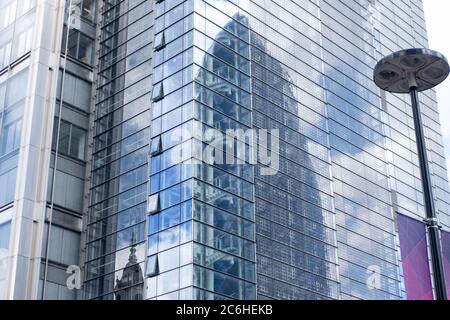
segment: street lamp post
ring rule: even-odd
[[[429,233],[429,239],[436,295],[436,300],[447,300],[447,295],[442,257],[440,238],[440,229],[438,220],[436,215],[434,201],[429,165],[427,156],[425,140],[419,101],[418,93],[433,88],[445,80],[449,74],[449,65],[447,59],[441,54],[435,51],[424,49],[409,49],[394,53],[384,58],[376,65],[374,73],[374,81],[380,88],[388,92],[405,94],[409,93],[411,97],[418,153],[425,201],[426,221]]]

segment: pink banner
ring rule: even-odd
[[[427,248],[426,225],[422,222],[400,214],[398,216],[398,228],[404,277],[406,292],[408,300],[433,300],[433,295]]]
[[[442,231],[441,233],[442,245],[442,249],[443,263],[446,282],[447,292],[448,299],[450,299],[450,233],[448,232]]]

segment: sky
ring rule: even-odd
[[[450,38],[449,34],[450,28],[450,0],[423,0],[429,40],[430,48],[440,52],[450,59]],[[450,171],[450,78],[437,87],[437,95],[440,113],[443,137],[446,150],[447,167]]]

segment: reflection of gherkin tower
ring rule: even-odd
[[[233,82],[243,88],[248,84],[247,90],[253,95],[253,104],[248,106],[254,120],[247,127],[241,123],[239,129],[279,129],[281,142],[280,149],[280,172],[273,176],[264,176],[260,174],[260,165],[256,166],[252,182],[255,188],[256,250],[257,258],[256,271],[258,275],[258,298],[287,299],[324,299],[337,297],[336,268],[334,262],[334,250],[331,223],[331,214],[319,206],[328,203],[330,185],[327,158],[323,159],[319,174],[315,172],[314,157],[307,154],[309,141],[301,119],[300,105],[296,100],[292,83],[287,70],[269,54],[264,42],[254,34],[251,40],[253,46],[252,57],[248,56],[250,45],[232,36],[232,33],[248,24],[247,16],[237,13],[215,36],[214,45],[208,48],[208,53],[221,59],[217,61],[204,57],[202,66],[214,73],[197,75],[199,81],[228,99],[212,99],[208,102],[218,110],[232,110],[233,100],[238,101],[235,90],[230,90],[230,84],[224,81],[217,81],[216,75]],[[216,128],[223,131],[236,128],[233,122],[213,121]],[[240,83],[250,73],[250,69],[246,70],[242,57],[247,62],[252,59],[251,69],[253,85],[251,88],[249,79]],[[241,72],[222,65],[223,59]],[[230,50],[230,46],[243,55],[241,56]],[[230,70],[239,75],[233,78]],[[320,190],[327,189],[328,194]]]
[[[249,164],[238,164],[238,151],[232,155],[235,163],[217,161],[214,165],[200,164],[202,173],[198,178],[219,187],[214,192],[202,191],[206,196],[198,196],[199,192],[194,197],[202,198],[221,209],[217,211],[211,207],[200,209],[203,204],[198,204],[194,209],[194,216],[215,226],[199,236],[199,241],[220,250],[213,253],[209,248],[201,248],[194,256],[194,262],[210,267],[224,274],[233,276],[239,280],[219,275],[194,278],[201,287],[214,291],[219,299],[226,297],[240,299],[252,299],[256,298],[255,281],[255,266],[253,225],[254,221],[253,213],[254,209],[252,186],[253,180],[253,167]],[[204,19],[207,36],[205,44],[212,43],[212,45],[203,47],[203,52],[197,51],[201,58],[196,60],[200,67],[194,75],[195,84],[196,116],[204,125],[204,129],[216,129],[225,135],[227,130],[241,129],[245,131],[251,128],[250,80],[249,73],[249,33],[247,16],[237,13],[220,27]],[[216,151],[216,155],[227,148],[223,143]],[[210,242],[203,242],[202,238],[211,238]],[[241,156],[240,160],[249,159]],[[206,216],[211,211],[211,217]],[[207,295],[203,298],[211,299]]]
[[[256,210],[258,294],[260,298],[287,299],[329,299],[338,297],[338,289],[335,260],[335,253],[330,188],[329,167],[326,146],[326,133],[319,129],[326,122],[313,123],[305,121],[314,111],[305,107],[295,94],[295,89],[287,68],[275,59],[267,49],[265,39],[252,32],[253,125],[257,128],[279,129],[280,141],[280,171],[274,176],[265,176],[257,174],[255,178]],[[318,152],[311,153],[315,147]]]

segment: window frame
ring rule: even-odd
[[[52,151],[57,153],[61,155],[67,156],[71,158],[79,161],[86,162],[87,150],[87,140],[88,132],[87,130],[68,121],[61,119],[61,126],[58,125],[59,119],[58,117],[55,117],[55,122],[53,134],[52,147]],[[72,149],[73,138],[73,134],[74,128],[79,131],[84,133],[84,140],[82,154],[84,156],[80,157],[71,153]],[[61,151],[61,129],[63,125],[68,125],[69,127],[68,143],[67,152]],[[58,138],[59,142],[58,146],[58,150],[56,150],[56,146],[57,140]],[[78,140],[83,141],[83,138]],[[58,134],[58,127],[60,131]]]

